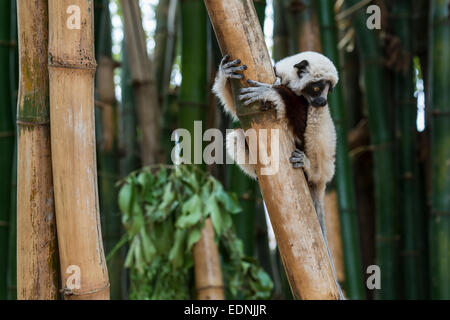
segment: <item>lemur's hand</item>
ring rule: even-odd
[[[243,71],[247,69],[247,65],[243,65],[237,66],[241,63],[241,59],[236,59],[230,62],[229,61],[230,57],[227,53],[223,58],[220,64],[219,69],[220,74],[228,79],[230,78],[237,79],[242,79],[244,78],[243,74],[239,73],[236,72],[240,71]]]
[[[265,104],[267,102],[275,103],[274,98],[277,94],[273,88],[273,85],[271,85],[251,80],[246,81],[253,86],[251,87],[243,88],[240,90],[240,94],[239,99],[244,102],[242,103],[247,106],[253,103],[258,101],[263,102],[263,104],[261,107],[263,110],[267,110],[270,107]]]

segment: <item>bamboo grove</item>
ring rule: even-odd
[[[339,284],[347,299],[363,300],[368,299],[450,299],[450,132],[449,128],[450,48],[450,0],[68,0],[2,0],[0,6],[0,300],[218,299],[339,299]],[[339,81],[328,99],[336,133],[335,175],[327,187],[324,202],[328,239],[323,238],[306,177],[302,170],[293,170],[288,160],[294,147],[288,128],[277,118],[275,107],[264,111],[258,103],[245,107],[239,100],[239,89],[248,87],[247,78],[272,85],[277,77],[272,63],[302,51],[316,51],[328,57],[338,69]],[[257,163],[258,180],[251,180],[234,164],[201,161],[214,141],[220,146],[211,153],[215,158],[226,155],[225,134],[230,129],[278,130],[280,156],[278,172],[269,176],[260,173],[263,164]],[[225,53],[245,64],[244,78],[228,81],[240,119],[232,119],[223,109],[212,89],[220,63]],[[273,148],[260,138],[257,151],[270,154]],[[189,158],[191,164],[179,163]]]

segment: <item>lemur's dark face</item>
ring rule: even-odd
[[[301,91],[301,93],[307,100],[310,105],[317,108],[326,106],[328,103],[327,99],[328,95],[331,91],[332,87],[331,81],[321,80],[320,81],[312,82],[308,83]],[[307,60],[304,60],[294,66],[295,70],[296,68],[298,78],[302,79],[304,75],[308,73],[309,63]]]
[[[309,83],[302,91],[302,95],[306,98],[310,105],[317,108],[326,106],[328,103],[327,98],[330,91],[331,85],[330,81],[320,80],[322,81],[313,82]]]

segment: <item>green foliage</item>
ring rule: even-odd
[[[122,213],[122,222],[127,233],[110,255],[127,241],[129,245],[125,266],[130,269],[131,277],[130,299],[192,299],[196,297],[190,288],[193,281],[193,262],[192,247],[200,239],[205,220],[210,217],[213,225],[223,260],[225,284],[234,298],[239,295],[249,299],[269,299],[273,287],[271,279],[258,265],[255,260],[244,255],[242,241],[235,236],[231,215],[238,214],[241,210],[236,196],[225,191],[219,181],[194,166],[183,165],[175,167],[162,166],[148,167],[132,173],[124,179],[119,194],[119,206]]]

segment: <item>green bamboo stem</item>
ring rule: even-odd
[[[17,152],[16,141],[15,143],[13,163],[13,171],[11,187],[11,209],[9,223],[10,228],[9,232],[8,247],[8,256],[7,260],[8,264],[7,271],[7,289],[8,287],[7,298],[9,300],[17,300],[17,212],[16,208],[17,204]]]
[[[97,52],[99,65],[97,75],[97,98],[102,106],[100,109],[101,116],[102,140],[100,148],[98,150],[99,180],[99,194],[100,214],[102,221],[104,247],[106,257],[121,239],[121,221],[117,203],[117,189],[114,185],[119,178],[119,166],[117,132],[117,102],[115,99],[114,85],[112,75],[115,64],[112,57],[111,21],[108,6],[108,0],[101,0],[97,3],[104,5],[100,7],[101,12],[98,16],[99,20],[99,24],[97,24],[96,40],[98,41],[98,48]],[[110,292],[111,298],[116,300],[123,298],[122,282],[123,264],[123,256],[119,253],[111,258],[107,263],[111,287]],[[97,38],[97,34],[102,36]]]
[[[450,6],[448,0],[433,0],[430,12],[431,31],[429,48],[430,52],[429,77],[429,95],[431,110],[431,177],[432,181],[431,202],[431,212],[429,224],[430,246],[431,298],[436,299],[450,299],[450,197],[450,168],[448,164],[450,160],[450,134],[448,128],[448,122],[450,111],[450,94],[449,90],[450,84],[450,27],[448,20]]]
[[[399,200],[401,213],[402,237],[401,247],[402,267],[403,298],[410,299],[421,299],[426,298],[424,264],[424,250],[425,238],[422,229],[421,217],[423,213],[420,203],[418,167],[416,159],[416,147],[415,142],[417,107],[417,102],[413,95],[415,90],[413,81],[412,44],[411,2],[407,0],[392,1],[392,10],[391,17],[395,33],[399,38],[406,55],[405,68],[394,74],[394,96],[396,109],[396,132],[398,136],[397,146],[399,157],[398,161],[399,169]]]
[[[207,53],[206,46],[207,42],[206,17],[206,12],[202,0],[181,0],[181,18],[182,50],[181,69],[183,77],[180,89],[179,100],[180,105],[179,118],[179,127],[186,129],[193,134],[194,130],[194,121],[201,121],[205,119],[207,98]],[[191,145],[193,146],[193,140]]]
[[[1,205],[0,214],[0,257],[8,257],[8,240],[9,220],[11,200],[11,185],[14,145],[14,138],[15,134],[11,106],[10,74],[9,70],[10,56],[10,49],[14,44],[11,38],[11,5],[12,1],[9,0],[0,2],[0,70],[3,70],[0,74],[0,176],[0,201]],[[7,295],[7,258],[0,259],[0,299],[6,299]]]
[[[363,283],[361,258],[359,242],[359,235],[356,211],[355,190],[353,182],[353,176],[352,169],[349,157],[347,139],[347,127],[342,92],[342,84],[338,84],[329,98],[330,108],[335,125],[337,137],[336,168],[336,176],[335,180],[338,198],[339,210],[339,214],[341,225],[341,232],[344,251],[345,279],[344,289],[349,299],[364,299],[365,296]],[[320,0],[317,2],[318,8],[318,15],[320,24],[323,53],[334,62],[335,66],[339,66],[339,55],[337,45],[337,37],[336,24],[334,19],[333,0]]]
[[[166,161],[170,161],[170,154],[173,147],[171,140],[171,135],[173,130],[173,126],[176,121],[174,106],[176,106],[176,101],[169,92],[171,74],[175,56],[176,48],[177,29],[179,17],[179,0],[161,0],[158,5],[156,12],[156,19],[157,23],[155,33],[155,46],[154,59],[156,87],[158,92],[159,100],[162,110],[162,121],[161,144],[165,155]]]
[[[367,16],[364,10],[359,10],[354,14],[352,22],[355,30],[362,66],[362,76],[365,92],[371,140],[373,147],[376,211],[376,263],[381,269],[381,289],[376,292],[377,297],[381,299],[395,299],[399,297],[399,257],[398,253],[399,243],[399,219],[397,210],[395,181],[396,173],[393,152],[393,136],[389,127],[387,98],[383,86],[383,74],[382,57],[376,30],[369,30],[366,25]],[[346,5],[351,6],[357,4],[359,0],[346,0]]]
[[[139,146],[137,140],[137,131],[136,104],[133,89],[131,76],[128,61],[128,57],[125,44],[123,44],[122,49],[121,78],[122,100],[119,106],[119,133],[120,148],[122,156],[120,160],[120,176],[125,177],[131,172],[140,167],[139,154]]]
[[[287,56],[288,56],[289,44],[289,33],[287,27],[285,16],[285,12],[284,8],[283,1],[274,1],[273,4],[274,15],[273,38],[274,43],[273,44],[273,50],[272,54],[275,61],[278,61]]]
[[[8,259],[7,284],[8,291],[7,296],[8,300],[15,300],[17,297],[17,133],[16,135],[14,145],[14,151],[12,175],[11,190],[11,200],[9,221]],[[18,90],[18,58],[17,35],[17,5],[16,1],[12,0],[11,11],[11,39],[15,40],[16,44],[10,48],[10,69],[11,103],[13,119],[13,125],[16,121],[17,98]],[[17,132],[16,125],[14,130]]]

